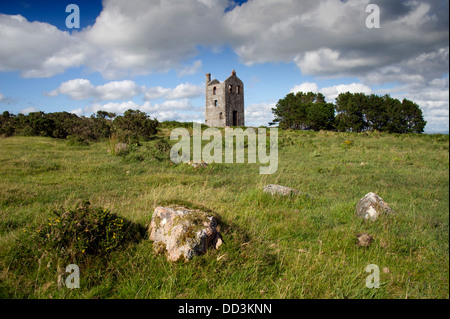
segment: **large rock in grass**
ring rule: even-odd
[[[194,256],[206,253],[207,249],[210,247],[217,249],[222,243],[220,232],[217,229],[217,220],[213,217],[202,211],[188,209],[184,207],[157,207],[153,214],[149,230],[150,234],[150,238],[154,243],[155,250],[160,253],[166,253],[169,260],[176,261],[180,259],[189,260]]]
[[[373,220],[377,219],[381,215],[386,214],[390,214],[395,213],[384,200],[376,194],[371,192],[371,193],[366,194],[363,198],[358,201],[356,208],[356,214],[357,216],[366,220]]]
[[[299,194],[299,191],[295,189],[288,187],[274,184],[271,184],[264,186],[263,191],[272,195],[282,195],[284,196],[295,195]]]

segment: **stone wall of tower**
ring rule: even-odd
[[[244,87],[243,83],[236,75],[235,71],[233,70],[232,75],[229,77],[221,84],[217,79],[210,81],[210,75],[206,74],[205,95],[205,124],[209,126],[221,127],[237,125],[237,126],[241,126],[245,125],[244,102]],[[236,123],[233,123],[235,117]]]
[[[233,126],[233,111],[237,112],[237,121],[236,126],[245,126],[244,101],[244,86],[242,81],[235,76],[231,76],[224,82],[225,92],[226,118],[226,126]],[[231,92],[229,91],[231,87]]]
[[[215,80],[206,85],[206,99],[205,120],[205,124],[209,126],[216,127],[226,127],[226,118],[225,99],[224,84],[216,80]]]

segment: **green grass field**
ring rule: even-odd
[[[279,170],[273,175],[259,175],[260,164],[212,164],[200,170],[185,164],[176,165],[168,161],[129,160],[108,154],[106,141],[88,146],[70,146],[64,140],[36,137],[0,138],[0,298],[449,298],[449,135],[393,135],[377,133],[294,132],[279,130]],[[58,276],[67,265],[50,256],[33,254],[32,241],[27,241],[26,230],[46,222],[58,206],[71,207],[83,198],[145,228],[149,225],[154,207],[176,203],[209,211],[219,218],[224,243],[220,248],[186,262],[169,263],[164,256],[153,253],[152,242],[145,238],[137,242],[131,242],[105,256],[90,258],[80,263],[80,289],[58,288]],[[396,215],[383,217],[373,222],[364,222],[355,216],[355,205],[367,192],[377,192],[394,210]],[[278,184],[295,188],[313,196],[272,197],[261,190],[265,184]],[[379,288],[367,289],[365,267],[370,264],[378,265],[381,271]],[[361,232],[369,232],[375,239],[370,247],[356,247],[356,234]],[[159,133],[160,137],[171,133],[166,129]]]

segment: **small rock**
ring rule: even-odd
[[[183,207],[157,207],[153,214],[149,229],[150,234],[150,238],[154,243],[154,248],[157,253],[165,252],[170,261],[176,261],[182,258],[189,260],[195,255],[199,255],[205,253],[209,247],[218,248],[222,243],[220,232],[217,229],[217,222],[215,218],[202,211],[188,209]]]
[[[195,163],[191,161],[190,163],[189,161],[189,165],[193,166],[195,168],[204,168],[208,166],[209,164],[207,162]]]
[[[373,220],[377,219],[380,215],[385,214],[390,214],[394,213],[394,212],[384,200],[376,194],[371,192],[371,193],[366,194],[363,198],[358,201],[356,208],[356,216],[366,219],[365,220],[369,219]]]
[[[119,155],[126,151],[128,147],[126,143],[117,143],[115,146],[115,154],[118,155]]]
[[[292,196],[293,195],[301,195],[314,199],[314,196],[304,193],[292,188],[284,186],[274,184],[270,184],[263,187],[263,191],[272,195]]]
[[[373,241],[373,237],[370,234],[366,233],[359,233],[361,234],[357,234],[357,246],[362,247],[368,247],[371,243]]]
[[[385,273],[390,273],[390,272],[389,268],[385,267],[381,270]]]
[[[284,196],[295,195],[299,194],[299,191],[292,188],[279,185],[271,184],[264,186],[263,191],[272,195],[277,194],[283,195]]]

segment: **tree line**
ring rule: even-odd
[[[278,124],[280,128],[287,129],[349,131],[351,132],[378,131],[393,133],[423,133],[426,124],[420,107],[415,103],[406,99],[400,100],[393,98],[388,95],[380,96],[374,94],[368,95],[361,93],[341,93],[336,99],[335,104],[326,102],[323,94],[310,92],[299,92],[295,94],[290,93],[280,100],[272,110],[275,118],[269,125]]]
[[[15,115],[5,111],[0,116],[0,136],[24,135],[25,136],[43,136],[69,140],[78,144],[87,144],[101,139],[110,137],[113,132],[120,132],[125,136],[128,141],[142,139],[146,140],[156,133],[159,122],[155,119],[150,119],[148,115],[144,112],[129,109],[122,115],[117,116],[115,113],[100,111],[90,117],[78,116],[76,114],[65,112],[46,113],[42,112],[32,112],[27,115],[21,114]]]

